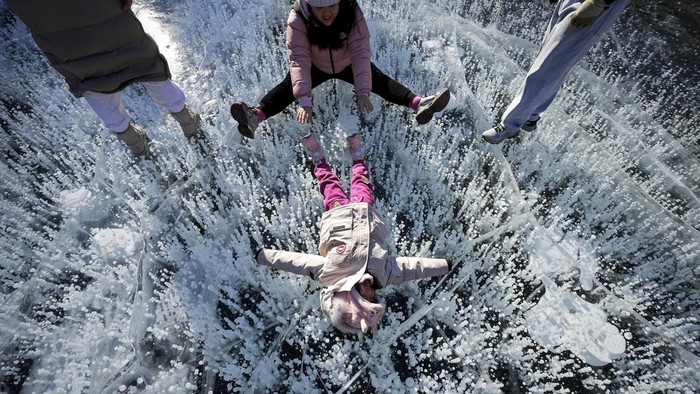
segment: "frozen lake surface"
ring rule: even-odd
[[[134,159],[103,126],[84,100],[75,100],[3,2],[0,6],[0,150],[0,369],[0,392],[74,393],[308,392],[693,392],[700,386],[700,147],[699,10],[697,5],[635,0],[602,42],[577,66],[536,130],[494,147],[480,137],[512,98],[537,49],[551,10],[546,1],[361,1],[372,34],[373,62],[420,95],[448,86],[453,94],[449,107],[428,125],[418,127],[408,110],[372,98],[376,110],[359,124],[377,194],[377,209],[385,215],[392,254],[451,258],[455,268],[446,276],[382,289],[389,308],[376,336],[344,336],[334,330],[319,308],[316,282],[256,266],[253,254],[261,246],[315,253],[322,204],[290,109],[264,123],[254,140],[242,140],[227,109],[235,99],[256,103],[287,71],[283,32],[290,1],[257,0],[138,0],[133,8],[168,60],[175,80],[203,116],[204,141],[186,141],[177,124],[136,85],[127,89],[126,106],[151,137],[152,159]],[[341,122],[354,106],[351,86],[330,81],[315,91],[315,110],[330,163],[347,183],[349,163]]]

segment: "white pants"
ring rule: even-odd
[[[602,37],[604,33],[609,30],[631,0],[617,0],[597,18],[592,25],[582,28],[576,28],[570,24],[572,14],[581,4],[582,0],[560,0],[556,5],[547,30],[542,41],[540,49],[514,99],[504,112],[501,121],[502,125],[510,129],[518,129],[528,120],[536,120],[542,112],[546,110],[553,101],[564,82],[570,71]]]
[[[132,120],[126,111],[123,104],[122,99],[123,91],[112,93],[102,93],[91,91],[87,91],[83,96],[108,129],[114,132],[119,133],[126,131]],[[142,82],[154,102],[172,113],[179,112],[183,109],[186,101],[186,97],[183,91],[170,80],[155,82]]]

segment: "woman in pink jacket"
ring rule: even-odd
[[[314,174],[319,183],[320,192],[324,197],[324,213],[321,220],[319,255],[269,249],[261,249],[255,257],[259,264],[310,277],[320,282],[324,287],[320,294],[322,309],[336,328],[345,333],[377,332],[377,324],[383,316],[385,307],[384,300],[375,294],[375,290],[389,285],[417,279],[446,274],[452,266],[448,260],[417,257],[398,257],[389,255],[385,246],[385,225],[378,212],[373,208],[374,202],[373,188],[369,178],[369,173],[364,161],[359,133],[347,138],[353,161],[350,197],[346,196],[341,183],[328,164],[313,134],[309,134],[301,141],[314,160]]]
[[[358,110],[364,114],[374,110],[368,94],[373,92],[390,102],[408,107],[416,111],[416,120],[420,125],[431,121],[434,113],[442,111],[449,103],[450,92],[445,88],[433,96],[423,97],[417,96],[404,86],[387,76],[370,61],[370,34],[361,9],[355,0],[296,0],[287,22],[286,40],[290,70],[285,79],[265,95],[255,109],[239,101],[231,105],[231,115],[239,124],[238,129],[244,137],[253,138],[256,129],[260,122],[279,113],[297,99],[299,106],[296,116],[298,123],[311,123],[313,119],[312,102],[312,89],[330,79],[339,79],[354,85]]]

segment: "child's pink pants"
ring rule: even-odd
[[[372,185],[369,179],[369,172],[363,160],[354,161],[352,167],[352,175],[350,191],[350,198],[347,197],[339,180],[325,160],[314,168],[314,173],[319,183],[320,192],[324,197],[324,209],[327,210],[350,203],[363,202],[373,206],[374,202],[374,198]]]

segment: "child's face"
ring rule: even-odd
[[[361,281],[356,284],[356,288],[359,294],[366,300],[374,303],[378,302],[375,294],[375,290],[372,286],[372,281]]]
[[[330,26],[338,14],[339,10],[339,5],[338,3],[331,6],[323,7],[315,7],[311,6],[312,13],[316,19],[326,26]]]

